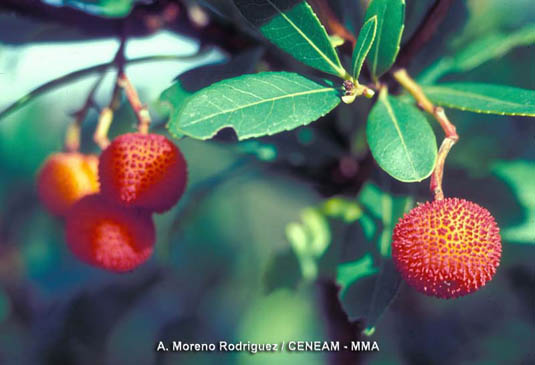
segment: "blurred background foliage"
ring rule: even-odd
[[[235,143],[231,132],[223,131],[214,141],[200,142],[187,139],[176,141],[189,162],[190,185],[184,199],[168,213],[155,217],[158,235],[155,256],[134,273],[115,275],[82,265],[65,248],[61,221],[47,214],[36,198],[34,177],[46,155],[61,149],[65,129],[97,76],[91,75],[53,90],[0,121],[0,364],[220,364],[248,363],[321,364],[329,361],[377,364],[534,364],[535,214],[535,123],[528,118],[492,116],[449,110],[461,138],[446,161],[445,195],[470,199],[491,210],[503,233],[503,260],[495,278],[483,290],[463,298],[447,301],[422,296],[402,283],[390,260],[390,234],[397,219],[414,205],[429,199],[428,182],[402,185],[381,172],[368,155],[363,130],[370,103],[365,100],[342,108],[308,127],[258,140]],[[0,12],[0,110],[34,88],[65,73],[111,60],[118,44],[114,38],[90,37],[75,27]],[[271,64],[261,47],[230,55],[214,49],[190,61],[149,62],[126,67],[128,74],[155,115],[154,132],[166,133],[164,126],[169,109],[160,93],[178,76],[173,96],[184,95],[220,79],[242,72],[274,68],[311,71],[267,48],[279,61]],[[431,43],[411,62],[410,72],[416,75],[482,39],[502,36],[535,23],[535,6],[532,1],[469,0],[456,2]],[[380,352],[354,354],[347,358],[325,353],[276,354],[222,353],[155,353],[157,340],[186,342],[316,340],[344,338],[344,328],[334,316],[340,310],[329,305],[329,284],[334,279],[340,286],[340,304],[361,339],[378,341]],[[535,40],[496,55],[476,67],[440,76],[441,80],[484,81],[533,89],[535,85]],[[150,36],[132,39],[127,45],[128,58],[161,54],[194,54],[199,44],[170,30],[162,30]],[[50,0],[50,4],[75,8],[109,18],[124,18],[134,6],[145,6],[152,1]],[[365,1],[341,0],[329,2],[350,30],[360,27]],[[225,23],[239,18],[228,1],[190,1],[190,9],[205,5],[214,21]],[[421,0],[408,2],[404,40],[409,37],[432,2]],[[135,117],[125,102],[117,113],[111,132],[113,136],[132,130]],[[97,115],[93,110],[84,123],[83,151],[98,152],[91,139]],[[105,105],[110,97],[115,73],[109,70],[96,96],[97,105]],[[182,72],[216,62],[202,69]]]

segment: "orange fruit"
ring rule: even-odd
[[[394,228],[392,246],[393,260],[402,276],[412,287],[425,294],[442,298],[455,298],[476,291],[492,279],[500,262],[501,254],[501,240],[498,227],[492,215],[484,208],[467,200],[455,198],[448,198],[419,205],[413,209],[401,219]]]

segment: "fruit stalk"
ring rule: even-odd
[[[108,132],[110,127],[113,120],[113,111],[110,107],[106,107],[101,110],[99,116],[97,126],[94,133],[93,138],[94,142],[103,150],[107,148],[110,143],[108,136]]]
[[[147,105],[142,104],[140,100],[137,92],[125,73],[121,72],[118,76],[117,82],[119,86],[123,88],[125,92],[127,98],[135,113],[138,120],[138,129],[139,133],[147,135],[151,121],[150,115],[146,106]]]
[[[410,77],[405,69],[400,69],[394,72],[394,77],[414,98],[420,108],[433,115],[444,131],[445,136],[438,153],[436,166],[431,178],[430,189],[434,195],[435,200],[440,200],[444,199],[444,195],[442,187],[443,172],[446,158],[454,144],[459,140],[455,125],[451,123],[442,107],[436,106],[431,102],[423,92],[420,86]]]
[[[114,117],[114,113],[119,107],[121,103],[122,89],[116,81],[113,91],[111,99],[107,107],[103,108],[100,113],[97,126],[94,133],[93,138],[94,142],[103,150],[107,148],[110,143],[108,136],[108,132]]]

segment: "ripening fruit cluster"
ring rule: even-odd
[[[155,229],[151,214],[164,212],[176,204],[184,192],[187,180],[187,167],[185,159],[179,149],[164,136],[152,134],[129,133],[117,137],[103,152],[99,158],[92,155],[87,156],[79,153],[57,153],[49,157],[41,168],[37,181],[39,197],[47,209],[54,214],[65,218],[66,241],[70,249],[80,260],[94,266],[116,272],[123,272],[132,270],[147,260],[152,254],[155,241]]]
[[[479,289],[492,279],[500,262],[501,254],[501,240],[498,227],[493,217],[487,210],[472,202],[456,198],[446,198],[417,206],[402,218],[394,228],[392,246],[392,258],[405,281],[417,290],[425,294],[441,298],[456,298],[473,292]]]

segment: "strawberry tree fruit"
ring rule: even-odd
[[[68,153],[55,153],[48,157],[41,167],[37,177],[37,187],[39,198],[46,208],[52,213],[59,216],[64,216],[71,206],[77,201],[84,196],[98,192],[99,189],[97,168],[98,164],[98,157],[94,155],[86,155],[76,152]]]
[[[129,133],[117,137],[101,154],[99,165],[99,175],[102,193],[112,200],[125,206],[134,207],[139,207],[160,213],[170,209],[177,202],[184,192],[187,181],[187,164],[180,150],[169,140],[165,136],[154,134]]]
[[[83,198],[72,207],[67,216],[65,230],[67,244],[74,255],[87,264],[107,270],[117,272],[123,272],[133,270],[147,260],[152,254],[155,241],[155,228],[150,212],[141,209],[129,208],[115,204],[100,194],[93,194]]]
[[[456,198],[448,198],[425,203],[414,208],[400,220],[394,228],[392,246],[393,259],[402,276],[412,287],[425,294],[441,298],[453,298],[463,296],[479,289],[492,279],[500,262],[501,254],[501,240],[498,227],[493,217],[487,210],[472,202]]]
[[[117,137],[104,151],[100,157],[99,176],[103,194],[120,204],[131,207],[139,207],[160,213],[170,209],[180,199],[186,187],[187,179],[187,164],[180,150],[168,139],[162,135],[154,134],[128,133]]]

